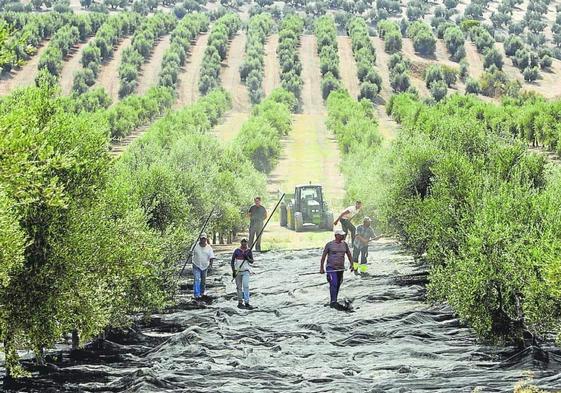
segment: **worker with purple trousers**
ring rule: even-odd
[[[320,264],[320,273],[322,274],[327,273],[327,281],[329,282],[330,300],[330,307],[338,309],[343,309],[344,307],[337,302],[339,290],[343,281],[343,275],[345,268],[345,255],[348,259],[350,264],[350,272],[354,271],[351,252],[348,245],[345,241],[345,232],[339,229],[334,232],[335,239],[327,243],[324,248]],[[327,266],[324,270],[325,261],[327,258]]]
[[[262,236],[258,236],[263,228],[264,222],[267,218],[267,210],[261,204],[261,197],[254,197],[254,205],[251,206],[248,211],[248,215],[250,219],[249,234],[249,244],[253,245],[255,239],[255,247],[255,251],[261,252],[261,240]]]

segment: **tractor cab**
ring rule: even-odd
[[[306,185],[300,185],[295,187],[294,194],[288,197],[288,202],[281,205],[281,226],[286,226],[297,231],[327,229],[332,231],[333,225],[333,215],[329,210],[323,195],[322,185],[308,184]]]

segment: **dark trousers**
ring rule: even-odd
[[[328,267],[326,272],[327,274],[327,280],[329,283],[330,299],[330,303],[337,303],[338,293],[341,285],[343,281],[343,271],[330,271],[334,269]]]
[[[356,231],[356,227],[352,224],[350,220],[346,219],[340,219],[341,227],[342,225],[342,229],[347,235],[350,231],[351,237],[351,241],[354,242],[354,239]]]
[[[248,239],[250,247],[253,245],[254,239],[258,236],[262,229],[264,224],[262,223],[264,222],[250,222],[249,235],[249,239]],[[261,251],[261,240],[262,236],[259,236],[259,237],[256,242],[255,245],[254,249],[259,252]]]
[[[359,255],[360,257],[360,263],[362,264],[367,263],[368,253],[368,246],[356,247],[355,245],[353,248],[353,262],[358,263],[359,259]]]

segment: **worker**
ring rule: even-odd
[[[206,233],[202,233],[197,244],[193,249],[192,254],[192,258],[194,282],[193,288],[195,301],[201,300],[206,291],[206,281],[207,271],[209,267],[215,259],[214,253],[212,247],[207,242],[207,237]]]
[[[354,241],[356,230],[355,226],[351,222],[352,218],[359,212],[362,207],[362,201],[356,201],[355,205],[350,206],[345,209],[334,222],[335,227],[339,221],[343,230],[346,234],[351,233],[351,242],[355,242]]]
[[[334,232],[335,239],[327,243],[324,248],[320,264],[320,273],[322,274],[327,273],[327,281],[329,282],[330,300],[330,307],[338,309],[344,309],[344,307],[337,302],[339,290],[343,280],[345,255],[348,259],[350,264],[350,270],[354,272],[351,253],[348,245],[345,241],[345,232],[339,229]],[[327,257],[327,268],[324,270],[324,265]]]
[[[251,249],[248,248],[248,242],[245,238],[241,240],[240,247],[235,250],[232,256],[231,262],[232,274],[236,282],[238,304],[238,308],[242,309],[243,308],[251,310],[255,308],[248,302],[250,297],[249,290],[250,266],[254,261]]]
[[[249,234],[249,243],[253,245],[255,240],[255,247],[254,247],[257,252],[261,252],[261,238],[260,234],[267,216],[267,211],[261,204],[261,197],[254,197],[254,205],[251,206],[248,211],[248,215],[250,219]]]
[[[371,220],[369,217],[365,217],[362,225],[357,226],[355,239],[353,243],[353,265],[355,272],[359,272],[361,273],[366,272],[367,267],[368,249],[369,241],[377,239],[371,226]],[[359,262],[359,255],[360,257],[360,265]]]

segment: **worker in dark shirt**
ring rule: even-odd
[[[329,282],[330,300],[330,307],[338,309],[344,309],[337,301],[339,290],[343,281],[343,277],[345,257],[347,257],[350,263],[350,270],[354,271],[352,260],[352,256],[348,244],[344,241],[345,237],[345,232],[341,230],[335,230],[335,239],[326,244],[321,258],[320,267],[320,273],[323,274],[327,273],[327,281]],[[327,268],[323,267],[327,258]]]
[[[254,240],[256,241],[254,249],[258,252],[261,252],[261,240],[262,236],[259,235],[263,227],[265,221],[267,217],[267,212],[265,208],[261,205],[261,197],[255,197],[254,201],[254,205],[251,206],[248,211],[248,215],[250,219],[249,234],[249,244],[253,246]],[[256,240],[255,238],[258,236]]]

